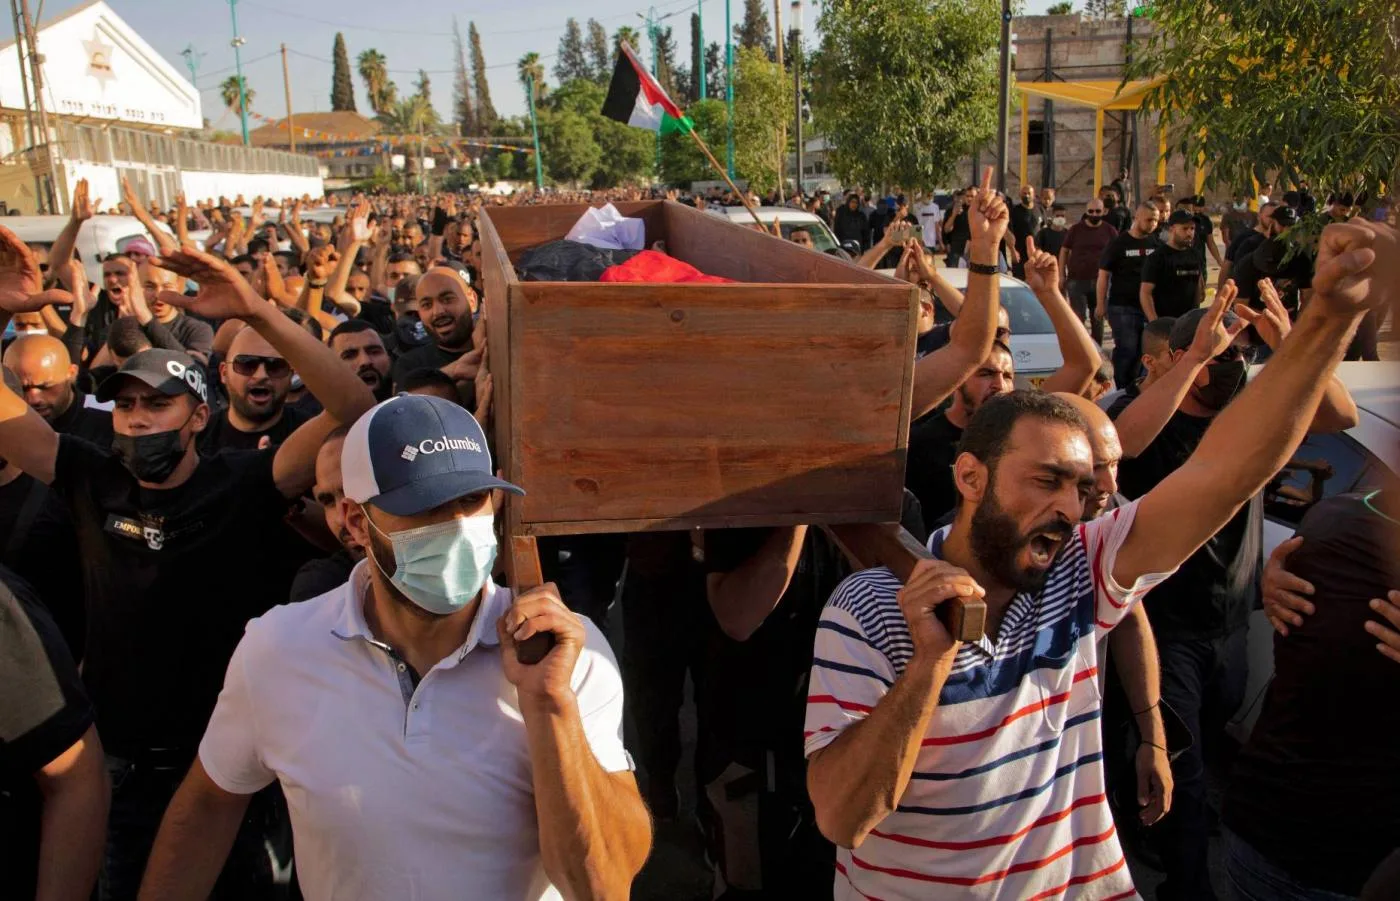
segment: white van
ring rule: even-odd
[[[75,244],[75,250],[87,273],[90,282],[100,285],[102,281],[101,261],[112,254],[123,251],[130,242],[139,237],[144,238],[154,246],[155,242],[135,217],[120,215],[96,215],[82,223]],[[69,221],[69,217],[56,215],[2,216],[0,224],[14,232],[23,242],[50,248]],[[174,237],[174,232],[158,221],[155,225]]]

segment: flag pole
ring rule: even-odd
[[[688,132],[709,162],[738,197],[758,225],[761,231],[768,232],[768,227],[762,221],[745,193],[738,188],[728,174],[724,166],[720,164],[693,126]]]

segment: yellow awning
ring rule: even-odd
[[[1037,82],[1016,81],[1015,88],[1025,96],[1090,107],[1096,110],[1135,110],[1140,107],[1146,94],[1166,79],[1161,77],[1150,80],[1135,80],[1124,84],[1117,79]]]

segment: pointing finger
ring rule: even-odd
[[[1036,253],[1036,247],[1033,235],[1027,235],[1026,240],[1026,253],[1028,259],[1033,258]]]
[[[992,190],[992,184],[994,169],[991,165],[984,166],[980,189],[981,194],[986,195],[990,194]]]

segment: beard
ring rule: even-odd
[[[988,488],[971,521],[970,540],[972,550],[980,565],[996,580],[1018,592],[1040,591],[1052,567],[1047,564],[1044,569],[1022,568],[1018,562],[1021,553],[1036,543],[1036,547],[1044,547],[1045,536],[1057,539],[1048,550],[1050,565],[1072,531],[1072,524],[1058,519],[1042,522],[1025,532],[1020,531],[1015,522],[1000,505],[996,496],[994,476],[989,476]]]
[[[395,555],[391,542],[378,531],[377,527],[372,527],[368,529],[369,535],[369,553],[372,558],[371,563],[376,566],[384,577],[377,587],[382,587],[384,596],[401,609],[422,620],[433,621],[440,619],[438,615],[429,612],[404,595],[390,580],[397,568]]]
[[[271,421],[282,412],[285,402],[285,394],[280,396],[274,391],[270,402],[265,405],[256,405],[241,395],[234,393],[230,393],[229,400],[231,405],[241,416],[250,421],[259,423]]]

